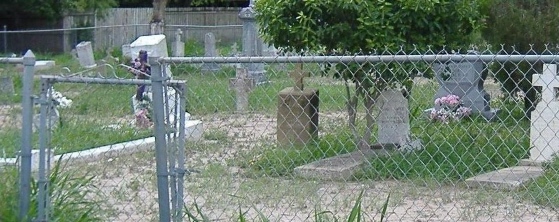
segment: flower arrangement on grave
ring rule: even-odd
[[[431,110],[430,116],[429,116],[431,120],[436,121],[440,121],[444,123],[448,123],[451,121],[457,121],[461,119],[470,115],[472,110],[468,107],[463,106],[463,104],[459,96],[451,94],[435,99],[435,105],[441,108]]]
[[[152,120],[152,112],[151,101],[149,97],[148,96],[144,96],[144,98],[137,103],[136,107],[134,107],[134,110],[136,110],[135,114],[136,126],[143,128],[147,128],[151,126],[153,121]]]

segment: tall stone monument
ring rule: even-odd
[[[319,93],[318,89],[305,88],[303,82],[304,77],[308,76],[308,74],[302,70],[302,64],[297,64],[295,70],[290,73],[290,77],[294,80],[296,86],[286,88],[279,92],[278,101],[277,126],[277,139],[280,144],[292,146],[291,145],[299,146],[307,144],[318,137],[319,105]]]
[[[243,23],[242,40],[242,44],[243,56],[252,57],[259,57],[263,55],[263,42],[259,35],[256,21],[255,17],[256,13],[253,6],[255,2],[251,1],[249,7],[244,8],[239,12],[239,17]],[[248,69],[250,78],[255,79],[257,86],[268,82],[265,71],[263,63],[244,63],[245,67]]]

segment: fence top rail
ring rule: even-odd
[[[433,54],[429,55],[370,55],[348,56],[275,56],[253,57],[164,57],[160,58],[159,62],[176,63],[189,63],[193,64],[200,63],[346,63],[355,62],[360,63],[369,62],[374,63],[397,62],[424,62],[428,63],[439,62],[463,62],[468,61],[472,62],[476,61],[489,62],[535,62],[554,63],[559,62],[559,55],[518,55],[520,54],[509,55],[485,54],[487,55],[464,54]]]
[[[102,84],[121,85],[133,85],[144,84],[148,85],[151,84],[152,80],[132,79],[105,78],[92,77],[70,76],[41,75],[41,79],[47,80],[55,82],[74,83]],[[167,80],[162,84],[169,86],[184,86],[187,82],[184,80]]]
[[[0,57],[0,63],[15,64],[19,64],[23,63],[23,58],[21,57],[14,58],[6,57]]]

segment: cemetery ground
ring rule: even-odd
[[[250,111],[246,113],[234,113],[235,106],[234,97],[228,87],[228,79],[234,76],[234,69],[225,67],[219,73],[200,75],[199,68],[183,65],[172,65],[175,78],[188,80],[188,110],[194,118],[204,121],[204,135],[201,141],[189,142],[186,147],[188,168],[196,171],[186,177],[185,190],[187,209],[196,217],[228,221],[246,211],[246,217],[257,221],[260,213],[272,220],[290,221],[313,220],[316,212],[331,211],[322,216],[343,218],[347,217],[360,191],[365,190],[362,206],[366,221],[379,220],[381,208],[389,193],[388,220],[431,221],[537,220],[548,221],[557,219],[556,209],[559,205],[559,160],[547,165],[545,176],[516,191],[501,191],[467,188],[463,182],[466,178],[486,172],[515,165],[528,154],[530,121],[523,118],[522,104],[512,101],[502,101],[493,94],[492,106],[500,108],[499,121],[489,122],[477,117],[447,124],[431,122],[423,117],[423,110],[431,106],[437,83],[422,79],[415,84],[410,101],[411,125],[412,136],[421,139],[425,147],[422,151],[392,155],[380,158],[371,158],[362,171],[349,181],[319,181],[296,177],[293,173],[294,167],[323,158],[352,151],[354,147],[347,125],[343,84],[328,77],[320,77],[315,71],[313,77],[305,79],[307,86],[320,89],[320,139],[306,148],[282,147],[275,144],[275,117],[277,92],[293,84],[284,72],[269,71],[271,84],[255,88],[249,96]],[[56,84],[55,89],[74,101],[72,107],[61,110],[62,124],[54,130],[52,143],[58,154],[150,136],[151,131],[134,129],[130,123],[133,118],[129,101],[135,87]],[[64,166],[64,172],[77,177],[86,175],[94,176],[90,187],[96,194],[89,197],[99,202],[106,216],[115,220],[156,220],[157,212],[154,151],[143,151],[129,155],[104,157],[92,162],[76,162]],[[18,137],[18,97],[12,97],[0,112],[5,118],[0,122],[1,146],[7,155],[16,153]],[[74,66],[68,56],[60,56],[59,66]],[[122,70],[116,70],[119,76],[127,76]]]

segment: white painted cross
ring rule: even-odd
[[[542,102],[546,104],[553,101],[557,101],[557,95],[559,87],[559,79],[557,75],[557,64],[543,64],[543,74],[534,74],[532,78],[533,86],[542,86]]]

